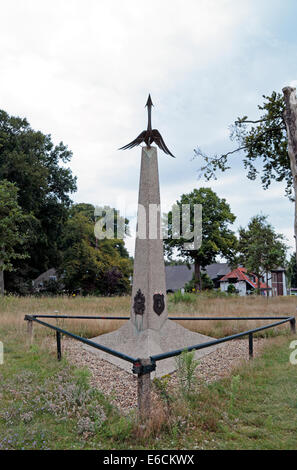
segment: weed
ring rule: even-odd
[[[236,376],[232,376],[230,390],[230,398],[229,411],[229,415],[232,415],[234,412],[234,408],[235,400],[236,400],[239,389],[240,383],[240,375],[234,375]]]
[[[176,357],[177,370],[177,374],[179,381],[180,389],[183,395],[188,396],[193,390],[193,388],[197,381],[195,374],[196,369],[200,361],[194,359],[195,351],[189,352],[185,350],[180,355]]]

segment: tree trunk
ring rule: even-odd
[[[195,289],[198,290],[202,291],[202,284],[201,275],[200,266],[199,262],[195,260]]]
[[[295,239],[296,261],[297,265],[297,109],[296,88],[289,87],[285,87],[283,90],[285,101],[285,106],[284,119],[286,124],[288,141],[288,152],[290,160],[290,163],[293,180],[293,184],[295,196],[295,209],[294,232]]]
[[[260,295],[260,281],[261,283],[260,279],[260,275],[258,275],[257,278],[257,295]]]
[[[0,295],[3,296],[4,294],[4,272],[2,268],[4,263],[0,262]]]
[[[269,287],[268,276],[269,274],[267,270],[266,275],[266,285],[268,289]],[[267,289],[266,293],[267,299],[270,295],[270,291],[268,290]]]

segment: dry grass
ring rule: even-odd
[[[297,302],[297,298],[293,296],[268,298],[252,296],[246,297],[208,298],[210,297],[197,297],[197,302],[185,305],[181,303],[175,305],[171,305],[169,311],[172,316],[178,313],[182,313],[188,316],[234,316],[273,316],[296,315]],[[188,328],[193,331],[198,331],[204,334],[215,337],[222,337],[259,326],[263,324],[267,324],[267,321],[240,320],[236,321],[194,321],[178,322],[183,326]],[[289,328],[286,323],[284,326],[278,327],[278,331]],[[268,330],[269,334],[273,334],[273,330]]]
[[[23,320],[25,314],[54,314],[56,310],[62,315],[104,315],[129,316],[131,298],[129,296],[117,297],[21,297],[7,296],[0,299],[0,327],[12,327],[18,331],[23,331],[25,325]],[[292,315],[296,314],[297,301],[296,297],[278,297],[269,299],[253,297],[211,298],[197,295],[197,300],[189,304],[182,302],[174,304],[169,295],[168,300],[169,315],[204,316],[219,316]],[[198,331],[204,334],[216,337],[220,337],[261,325],[262,321],[187,321],[179,323],[194,331]],[[119,328],[125,322],[120,320],[73,320],[58,320],[59,326],[87,337],[96,336]],[[285,325],[283,329],[287,329],[289,325]],[[57,320],[51,320],[55,325]]]
[[[49,314],[72,315],[90,315],[125,316],[129,315],[129,310],[130,298],[126,297],[115,297],[111,298],[105,297],[70,297],[66,296],[62,297],[19,297],[7,296],[0,299],[0,327],[14,327],[19,331],[23,329],[24,325],[24,314]],[[43,320],[54,324],[58,323],[60,327],[67,329],[70,331],[82,334],[84,336],[91,337],[111,331],[120,327],[125,322],[113,320],[66,320],[60,319],[58,320]]]

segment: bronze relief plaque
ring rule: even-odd
[[[164,310],[165,307],[164,294],[159,293],[155,293],[153,297],[153,307],[156,314],[161,315]]]
[[[134,298],[134,303],[133,308],[136,315],[143,315],[145,310],[145,297],[143,293],[142,293],[140,289],[139,288]]]

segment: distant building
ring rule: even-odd
[[[244,267],[238,267],[221,278],[220,283],[221,292],[227,292],[229,284],[233,284],[236,289],[241,296],[252,294],[258,288],[258,278],[252,273],[248,273]],[[285,272],[285,269],[280,267],[270,272],[262,278],[260,280],[260,290],[263,295],[274,296],[287,295]]]
[[[265,280],[272,291],[272,296],[279,296],[288,295],[286,283],[285,269],[282,267],[278,267],[277,269],[273,270],[269,273],[268,272],[268,276],[265,276]]]
[[[257,289],[258,283],[258,279],[255,275],[251,273],[247,273],[247,270],[243,267],[239,267],[231,271],[221,278],[220,283],[220,288],[222,292],[227,292],[230,284],[234,285],[235,288],[239,295],[242,296],[248,295],[252,293]],[[265,295],[268,289],[268,285],[260,280],[260,288]]]
[[[38,292],[43,289],[47,282],[53,280],[53,281],[57,281],[58,279],[57,273],[55,269],[53,268],[51,268],[38,276],[33,282],[33,286],[34,290]]]
[[[167,292],[174,292],[184,288],[186,284],[192,280],[194,273],[194,265],[186,266],[188,265],[170,265],[165,267],[166,281],[166,288]],[[218,288],[220,279],[228,272],[230,271],[230,266],[226,263],[214,263],[207,266],[201,271],[207,273],[207,274],[213,282],[215,288]]]

